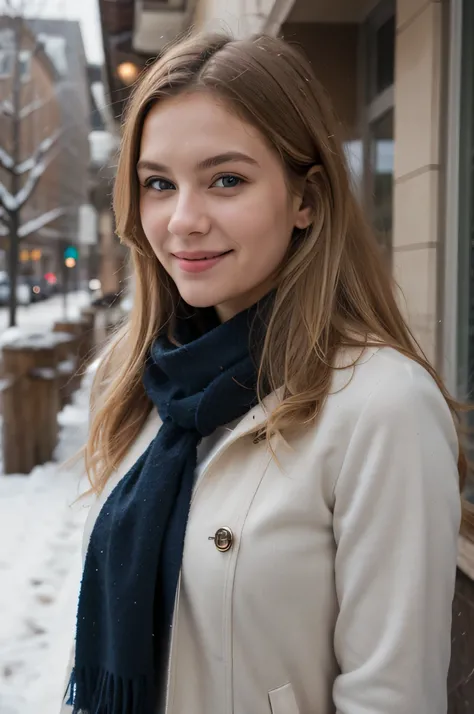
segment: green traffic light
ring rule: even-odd
[[[65,260],[69,259],[73,259],[77,261],[79,255],[78,250],[75,246],[69,246],[65,249],[64,254],[64,258]]]

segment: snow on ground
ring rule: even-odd
[[[87,501],[77,499],[87,488],[80,464],[64,466],[64,461],[75,454],[85,441],[88,423],[88,402],[91,374],[87,374],[74,400],[60,415],[60,440],[55,456],[55,462],[37,468],[28,476],[0,476],[0,714],[57,714],[63,694],[65,672],[73,641],[77,600],[81,568],[80,550],[83,526],[87,511]]]
[[[8,328],[9,313],[7,307],[0,307],[0,344],[13,339],[20,333],[27,332],[31,333],[50,329],[55,321],[66,319],[73,319],[79,316],[80,308],[90,304],[90,299],[87,292],[75,292],[67,295],[67,307],[65,312],[63,297],[58,295],[44,301],[37,302],[25,307],[19,307],[17,313],[18,328]]]

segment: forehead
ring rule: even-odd
[[[201,159],[203,155],[210,155],[230,150],[239,151],[262,158],[266,152],[271,153],[264,138],[257,129],[240,118],[235,111],[218,98],[207,92],[196,92],[165,99],[155,104],[149,112],[144,123],[141,139],[140,155],[159,160],[171,164],[176,159],[184,157]]]

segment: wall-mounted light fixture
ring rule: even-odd
[[[138,76],[140,71],[137,65],[130,61],[126,61],[121,63],[117,67],[117,74],[122,82],[126,85],[130,85],[134,83]]]

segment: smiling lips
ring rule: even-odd
[[[190,273],[198,273],[208,270],[213,267],[233,251],[216,252],[204,251],[196,251],[194,252],[180,252],[172,254],[175,259],[176,259],[181,270]]]

